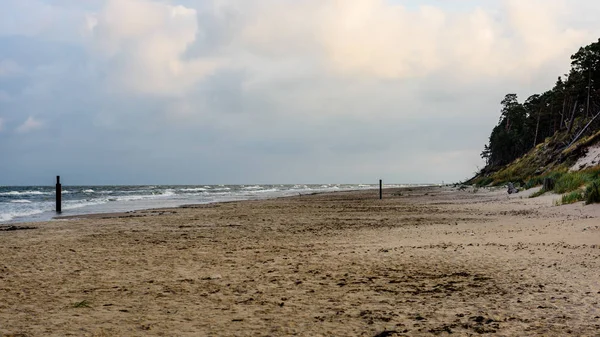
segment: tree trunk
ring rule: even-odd
[[[560,126],[559,130],[562,130],[563,128],[564,119],[566,104],[567,99],[565,95],[563,102],[563,105],[561,114]]]
[[[538,133],[539,129],[540,119],[541,111],[541,107],[540,110],[538,112],[536,127],[535,135],[534,140],[533,146],[534,148],[537,144]]]
[[[572,129],[575,117],[575,113],[577,108],[578,102],[576,101],[573,109],[569,123],[568,130],[567,134],[571,134]]]
[[[573,139],[569,145],[568,144],[567,148],[574,144],[584,133],[588,127],[592,124],[597,117],[600,116],[600,112],[598,112],[586,125]]]
[[[590,100],[591,82],[591,67],[588,72],[588,89],[587,96],[586,113],[586,117],[589,117]]]
[[[547,133],[546,131],[546,137],[548,137],[548,135],[553,135],[556,131],[556,117],[554,117],[554,104],[550,104],[550,115],[552,118],[552,133]]]

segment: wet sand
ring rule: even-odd
[[[600,336],[600,205],[553,206],[554,195],[531,199],[524,194],[509,197],[504,190],[481,190],[431,187],[384,191],[384,200],[378,200],[378,191],[346,192],[134,212],[20,225],[36,229],[0,231],[0,335],[13,336],[385,336],[473,335],[508,336]]]

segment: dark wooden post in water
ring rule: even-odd
[[[382,197],[382,181],[380,178],[379,183],[379,198],[381,201]]]
[[[62,211],[61,203],[62,191],[60,180],[60,176],[57,176],[56,189],[56,211],[57,213],[61,213]]]

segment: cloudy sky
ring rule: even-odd
[[[600,2],[591,0],[209,0],[0,0],[0,185],[50,185],[58,173],[66,184],[225,184],[248,183],[376,183],[379,178],[396,183],[456,181],[470,177],[482,164],[479,154],[499,116],[499,101],[511,91],[523,98],[551,87],[559,75],[569,71],[569,55],[600,37]]]

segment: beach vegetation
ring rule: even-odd
[[[560,171],[554,171],[547,174],[531,177],[528,179],[524,186],[525,189],[529,189],[535,187],[543,185],[546,179],[550,179],[555,182],[560,179],[563,175],[564,173]]]
[[[586,204],[600,203],[600,177],[589,184],[587,186],[584,193],[584,198],[586,202]]]
[[[580,48],[571,57],[571,70],[563,76],[558,77],[552,88],[522,100],[514,93],[507,93],[500,103],[500,117],[481,153],[486,164],[475,177],[466,183],[482,186],[501,186],[511,182],[528,189],[543,184],[544,178],[550,175],[566,174],[566,177],[555,177],[554,181],[558,182],[555,192],[562,193],[571,192],[589,182],[589,171],[583,176],[572,175],[568,173],[580,157],[586,153],[588,147],[600,144],[600,40]]]
[[[582,201],[584,200],[584,195],[582,191],[581,190],[577,190],[563,195],[561,200],[561,204],[565,205],[566,204],[570,204]]]
[[[481,177],[481,179],[477,179],[479,180],[475,182],[475,185],[479,187],[483,187],[491,185],[494,181],[495,180],[491,177]]]
[[[91,306],[90,302],[86,300],[82,300],[84,301],[76,302],[72,304],[73,308],[90,308]]]
[[[584,185],[588,179],[587,175],[582,172],[569,172],[569,173],[561,175],[559,179],[555,181],[554,192],[558,194],[561,194],[574,191],[578,189]]]
[[[554,187],[551,191],[557,194],[564,194],[562,200],[556,204],[568,204],[585,200],[587,204],[600,203],[600,167],[596,167],[591,169],[581,171],[561,173],[563,172],[553,172],[547,175],[534,177],[528,180],[525,186],[529,188],[543,184],[544,179],[549,178],[555,181]],[[542,195],[549,191],[543,188],[538,191],[530,195],[531,199]]]
[[[546,193],[547,191],[543,188],[538,191],[530,195],[529,198],[535,198],[540,196]]]
[[[543,179],[540,178],[542,177],[533,177],[533,178],[528,179],[524,187],[526,190],[539,186],[543,184]]]

